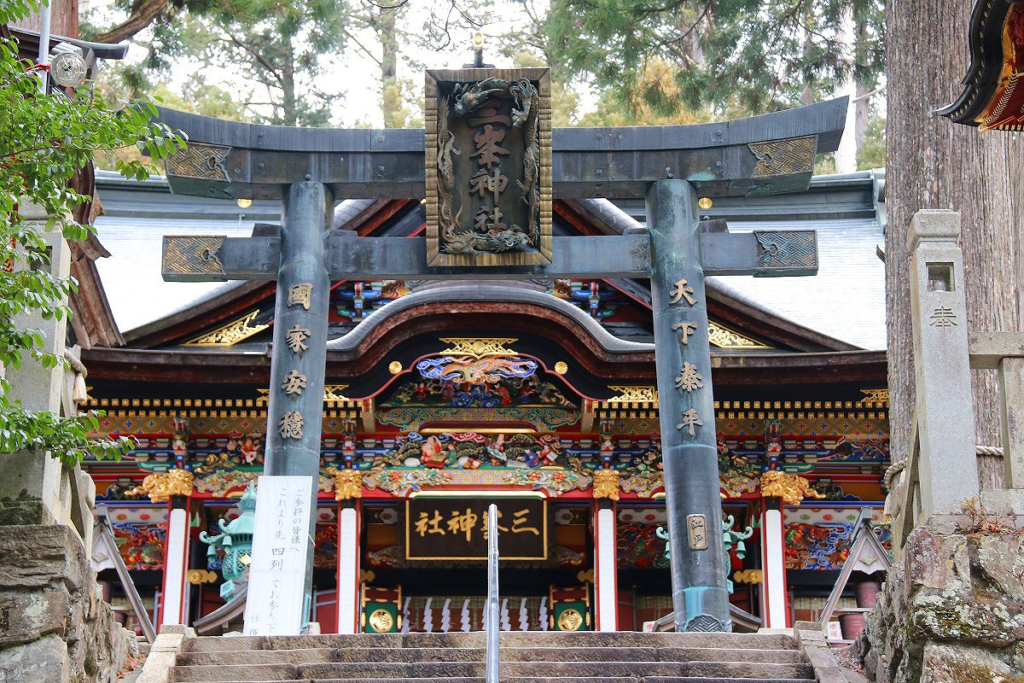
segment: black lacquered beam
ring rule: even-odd
[[[790,110],[728,122],[679,126],[554,129],[553,134],[553,191],[556,198],[600,197],[615,198],[642,198],[649,184],[670,177],[688,180],[706,197],[780,193],[806,189],[812,173],[815,154],[836,150],[845,123],[847,97]],[[329,185],[336,198],[417,199],[425,196],[424,131],[403,129],[372,130],[302,129],[230,122],[161,108],[160,121],[189,135],[189,149],[166,162],[167,174],[173,193],[222,198],[281,198],[282,189],[294,182],[311,181]]]
[[[427,266],[425,238],[384,238],[332,236],[328,244],[328,268],[332,280],[433,279],[455,276],[468,279],[519,278],[648,278],[650,273],[650,238],[645,232],[618,236],[579,237],[553,237],[553,262],[548,265],[481,269],[433,268]],[[163,276],[165,281],[188,282],[238,280],[270,280],[276,278],[280,253],[279,237],[262,235],[251,237],[193,236],[163,237]],[[814,275],[817,271],[817,257],[813,231],[746,233],[706,233],[701,236],[703,271],[708,275]]]

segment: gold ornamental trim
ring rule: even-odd
[[[754,584],[761,584],[763,579],[762,570],[756,569],[750,569],[738,571],[733,575],[733,580],[739,583],[756,585]]]
[[[865,396],[857,402],[858,406],[863,406],[866,404],[875,404],[879,407],[883,406],[888,407],[890,401],[889,388],[876,388],[874,389],[862,389],[860,390]]]
[[[203,569],[189,569],[186,575],[186,579],[189,584],[198,585],[217,582],[218,576],[215,572]]]
[[[658,403],[658,394],[657,389],[653,386],[609,386],[610,390],[618,392],[616,396],[603,402],[608,404],[619,403]]]
[[[173,496],[191,496],[193,489],[193,476],[190,471],[182,469],[172,469],[167,472],[148,475],[143,481],[142,485],[133,489],[127,493],[134,496],[147,494],[153,503],[166,502]]]
[[[450,355],[471,356],[478,359],[483,357],[495,355],[517,355],[516,351],[505,347],[519,341],[515,338],[440,338],[441,342],[449,345],[449,347],[439,352],[439,355]]]
[[[339,469],[332,468],[329,472],[332,476],[335,489],[335,500],[342,501],[361,498],[363,485],[362,475],[359,470],[351,469]]]
[[[346,397],[341,393],[350,385],[342,384],[329,384],[324,386],[323,397],[323,401],[335,407],[356,407],[356,402]],[[258,388],[259,395],[256,401],[257,406],[266,406],[269,398],[270,389],[266,388]],[[336,406],[340,403],[346,404],[342,406]]]
[[[615,469],[599,469],[594,472],[592,490],[594,499],[610,499],[615,501],[619,501],[620,475]]]
[[[763,473],[761,477],[761,492],[763,497],[780,497],[786,505],[799,505],[805,497],[819,499],[825,496],[814,490],[806,479],[798,475],[776,470]]]
[[[719,348],[730,349],[759,350],[770,350],[774,347],[762,343],[724,326],[716,322],[709,322],[709,343]]]
[[[202,335],[184,343],[183,346],[207,347],[229,347],[254,335],[268,328],[269,324],[250,325],[260,311],[256,310],[250,313],[242,318]]]

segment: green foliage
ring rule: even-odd
[[[553,0],[546,26],[550,50],[564,55],[564,69],[573,74],[591,77],[600,87],[613,88],[622,104],[634,109],[640,102],[656,111],[700,110],[709,105],[715,114],[761,113],[810,102],[828,95],[849,77],[873,88],[883,68],[883,0],[668,0]],[[672,65],[674,88],[667,88],[664,79],[647,77],[649,67],[656,63]],[[851,35],[845,40],[841,28],[846,17],[850,17]]]
[[[151,25],[153,33],[147,57],[138,69],[122,68],[121,73],[133,94],[153,91],[151,80],[163,78],[173,63],[182,58],[196,59],[203,67],[228,68],[239,85],[240,91],[233,97],[225,90],[206,85],[200,76],[193,77],[193,86],[182,95],[191,105],[186,110],[211,110],[214,115],[245,113],[248,120],[281,125],[328,126],[333,95],[330,86],[338,84],[331,71],[329,57],[340,54],[345,46],[344,30],[347,5],[346,0],[306,0],[302,3],[283,0],[190,0],[170,5]]]
[[[857,149],[857,167],[860,171],[886,167],[886,119],[884,115],[873,114],[870,118],[866,128],[862,145]]]
[[[52,369],[65,364],[64,359],[44,351],[44,333],[25,322],[33,317],[59,320],[71,315],[65,301],[76,289],[76,281],[50,273],[44,232],[59,231],[68,241],[86,239],[91,228],[73,221],[71,210],[89,198],[79,194],[67,185],[75,173],[90,162],[96,150],[111,150],[135,144],[145,145],[150,154],[158,159],[185,145],[181,136],[149,119],[157,111],[151,102],[139,101],[114,111],[88,87],[80,89],[75,100],[57,91],[51,96],[40,95],[40,81],[28,62],[19,60],[15,43],[0,40],[0,300],[0,363],[6,368],[17,368],[27,361]],[[10,397],[11,386],[6,379],[0,379],[0,453],[45,449],[68,464],[76,462],[89,450],[99,457],[121,454],[131,447],[127,440],[100,442],[86,438],[98,426],[95,412],[66,420],[48,413],[32,413]],[[34,6],[24,0],[0,0],[0,22],[17,20]],[[117,162],[118,169],[126,178],[148,178],[149,168],[139,160]],[[51,217],[46,223],[24,219],[23,210],[32,204]]]

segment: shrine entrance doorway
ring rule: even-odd
[[[553,501],[535,492],[508,490],[500,492],[440,492],[393,502],[363,502],[360,568],[360,631],[450,632],[484,630],[483,617],[487,588],[485,559],[470,559],[475,551],[466,541],[475,542],[485,516],[474,511],[492,501],[498,500],[502,545],[501,581],[500,628],[511,631],[584,630],[593,629],[594,561],[591,501]],[[556,619],[567,610],[573,612],[559,624]],[[449,537],[454,529],[459,530],[459,539]]]

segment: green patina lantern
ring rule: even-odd
[[[219,549],[225,551],[221,569],[224,581],[220,589],[220,596],[228,602],[233,598],[236,590],[244,583],[245,575],[251,561],[251,553],[255,521],[256,491],[255,483],[250,483],[236,505],[241,512],[236,518],[225,525],[223,518],[217,522],[222,533],[211,536],[204,531],[200,533],[200,541],[209,544],[207,556],[215,556]]]
[[[723,522],[723,540],[728,564],[729,552],[735,544],[738,559],[744,559],[746,550],[744,541],[748,539],[753,535],[754,531],[751,526],[747,526],[744,531],[737,531],[732,528],[735,523],[734,517],[730,514]],[[728,577],[731,572],[731,567],[727,569],[727,577],[726,581],[728,590],[730,594],[734,592],[734,586],[732,581]]]

